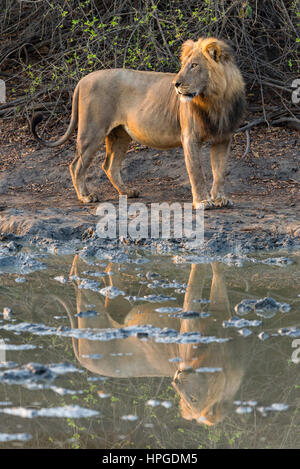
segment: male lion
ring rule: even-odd
[[[81,365],[92,372],[109,378],[126,379],[145,377],[169,377],[173,387],[180,397],[179,407],[183,418],[208,425],[213,425],[223,420],[233,406],[233,400],[243,381],[248,353],[253,344],[233,339],[223,343],[182,343],[159,341],[154,339],[143,340],[136,334],[125,339],[107,340],[93,340],[87,336],[82,337],[79,331],[104,331],[111,332],[140,326],[151,325],[162,330],[174,329],[182,334],[199,333],[204,337],[212,336],[226,338],[229,334],[222,326],[223,320],[231,316],[231,311],[223,265],[216,262],[211,263],[212,277],[210,282],[210,267],[206,264],[192,264],[183,303],[164,303],[168,306],[182,306],[183,312],[202,311],[203,305],[199,301],[210,284],[209,317],[186,319],[176,318],[174,314],[159,313],[156,309],[161,307],[162,303],[142,303],[134,305],[122,296],[113,299],[105,298],[97,292],[80,288],[82,274],[87,268],[86,262],[76,254],[70,274],[73,279],[76,297],[76,311],[73,302],[72,295],[62,299],[56,298],[65,309],[74,330],[73,347],[75,355]],[[119,271],[118,264],[108,265],[106,271],[115,275],[103,276],[100,281],[103,286],[114,285],[127,291],[128,285],[127,275]],[[98,314],[94,316],[87,316],[80,314],[88,304],[93,304],[93,308]],[[222,368],[214,373],[196,371],[200,368]]]
[[[245,97],[244,81],[239,70],[235,64],[230,47],[224,42],[215,38],[201,38],[196,42],[189,40],[183,43],[181,57],[182,67],[178,74],[139,71],[120,69],[103,70],[90,73],[79,82],[74,92],[71,121],[65,134],[56,141],[45,141],[38,137],[35,127],[44,117],[40,114],[33,115],[31,127],[33,134],[38,141],[49,147],[54,147],[65,143],[78,123],[77,153],[70,167],[71,176],[79,200],[84,203],[97,202],[97,195],[89,193],[85,181],[86,172],[97,151],[105,139],[106,145],[106,157],[102,167],[111,182],[120,194],[137,197],[137,190],[129,191],[123,182],[120,173],[121,165],[131,139],[148,146],[159,149],[168,149],[179,146],[183,146],[186,165],[190,180],[193,198],[193,204],[196,209],[202,202],[205,208],[211,208],[232,205],[231,200],[224,194],[224,182],[231,138],[239,123],[244,109]],[[206,184],[199,157],[201,145],[205,141],[211,141],[211,160],[213,179],[211,194],[207,191]]]

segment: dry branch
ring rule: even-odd
[[[297,26],[297,3],[293,0],[271,0],[259,2],[255,0],[207,0],[200,2],[196,0],[85,0],[81,2],[74,0],[42,0],[31,2],[17,2],[13,0],[5,0],[0,17],[0,77],[6,79],[8,104],[0,106],[1,115],[26,115],[39,105],[39,100],[54,102],[61,93],[60,102],[57,107],[58,112],[64,105],[71,106],[71,93],[66,92],[73,89],[80,78],[93,70],[114,67],[123,67],[148,70],[176,72],[179,66],[178,59],[182,42],[189,38],[196,39],[200,36],[216,36],[229,41],[236,52],[237,61],[247,82],[248,100],[254,103],[259,116],[238,130],[245,131],[266,122],[270,125],[299,123],[299,104],[292,103],[293,80],[299,77],[299,70]],[[273,113],[274,106],[281,111],[277,115]]]

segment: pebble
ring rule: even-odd
[[[237,406],[236,413],[241,414],[248,414],[253,412],[253,407],[247,406],[239,406],[238,408]]]
[[[261,325],[262,321],[260,320],[250,320],[242,319],[237,317],[233,317],[229,320],[225,320],[222,324],[224,328],[234,327],[235,328],[253,327],[257,327]]]
[[[249,406],[253,407],[257,405],[257,401],[249,400],[251,401],[234,401],[234,404],[238,406]]]
[[[182,310],[182,308],[178,307],[162,307],[160,308],[156,308],[155,311],[161,313],[174,313],[181,312]]]
[[[81,408],[83,407],[70,405],[68,406],[56,407],[36,409],[31,409],[23,407],[15,407],[0,409],[0,413],[3,413],[16,416],[23,418],[49,417],[64,418],[88,418],[94,416],[99,415],[99,412],[91,409]]]
[[[262,332],[258,334],[258,338],[263,341],[269,338],[269,334],[265,333],[266,332]]]
[[[264,297],[266,298],[255,300],[257,299],[244,299],[238,304],[234,307],[235,312],[240,315],[245,315],[253,311],[259,316],[267,319],[273,317],[277,311],[284,312],[289,312],[291,308],[289,304],[285,303],[279,303],[274,299],[270,297]]]
[[[270,406],[265,406],[257,407],[257,411],[258,411],[264,416],[266,416],[268,412],[273,412],[271,411],[279,412],[287,410],[290,407],[286,404],[282,403],[274,403]]]
[[[238,304],[234,307],[235,312],[240,315],[245,315],[254,310],[254,307],[257,301],[258,300],[252,299],[244,299]]]
[[[77,317],[94,317],[98,315],[97,311],[91,310],[87,310],[89,311],[83,311],[76,314],[74,315]]]
[[[270,297],[266,297],[262,299],[257,301],[254,306],[255,311],[257,312],[276,311],[279,309],[279,303],[275,302],[277,301]]]
[[[241,336],[246,337],[247,337],[252,334],[252,331],[246,328],[242,328],[244,329],[239,329],[238,332]]]
[[[268,258],[262,261],[262,263],[272,265],[278,266],[282,266],[289,265],[293,263],[293,260],[285,257],[279,257],[277,258]]]
[[[68,279],[66,277],[62,276],[56,276],[58,277],[54,277],[54,281],[55,280],[63,284],[64,284],[68,282]]]
[[[151,399],[147,401],[146,404],[147,405],[153,407],[159,406],[160,405],[160,401],[158,400]]]
[[[95,291],[99,291],[100,284],[99,282],[88,279],[82,279],[78,287],[80,289],[85,289]]]
[[[116,298],[116,297],[121,295],[124,296],[125,294],[126,293],[113,286],[109,286],[104,288],[103,288],[99,291],[102,295],[111,299]]]
[[[27,441],[31,439],[32,439],[32,435],[31,435],[27,433],[20,433],[14,434],[4,433],[0,433],[0,442],[19,441]]]
[[[172,407],[172,403],[169,401],[162,401],[161,404],[162,407],[166,408],[170,408]]]
[[[222,368],[212,367],[201,367],[196,369],[195,368],[195,372],[200,373],[210,373],[221,372],[222,370]]]
[[[176,299],[177,298],[173,297],[162,295],[149,295],[142,297],[134,296],[130,296],[124,297],[129,301],[145,301],[154,303],[159,302],[175,301]]]
[[[130,421],[134,421],[138,420],[138,416],[131,414],[127,415],[125,415],[120,418],[123,420]]]

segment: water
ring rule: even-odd
[[[180,255],[157,256],[145,251],[136,251],[105,258],[103,251],[98,259],[77,255],[40,254],[32,259],[18,256],[18,263],[0,262],[0,314],[0,368],[0,448],[174,448],[300,448],[299,408],[300,402],[300,365],[295,362],[300,341],[300,253],[270,253],[245,259],[228,256],[211,261],[196,256]],[[257,301],[267,297],[273,298],[263,303]],[[285,257],[291,261],[274,260]]]

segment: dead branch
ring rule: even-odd
[[[222,0],[208,0],[201,2],[197,0],[110,0],[79,2],[75,0],[44,0],[21,2],[6,0],[4,13],[0,17],[0,74],[6,80],[8,104],[0,105],[1,116],[17,112],[25,116],[30,106],[37,105],[36,99],[44,93],[45,87],[49,89],[43,98],[51,103],[62,90],[75,88],[77,82],[87,73],[100,68],[125,67],[146,70],[177,72],[179,67],[178,59],[181,45],[187,39],[197,40],[199,36],[216,36],[229,40],[236,53],[236,58],[246,81],[250,104],[254,104],[260,116],[238,130],[245,131],[264,123],[298,125],[299,105],[291,102],[293,80],[299,78],[297,42],[297,5],[293,0],[269,0],[265,2],[250,0],[235,0],[229,3]],[[58,106],[71,106],[71,98],[63,92]],[[281,112],[273,115],[273,108],[278,108]],[[32,88],[41,94],[31,93]]]

